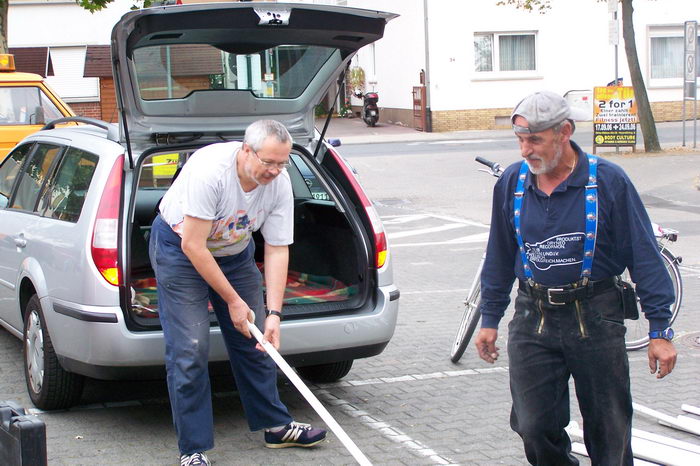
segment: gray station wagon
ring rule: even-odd
[[[334,381],[349,373],[353,360],[380,354],[393,335],[397,317],[399,292],[393,282],[391,261],[381,221],[350,167],[314,128],[314,108],[359,48],[380,38],[392,14],[330,6],[259,3],[204,4],[144,9],[125,14],[112,32],[112,59],[120,117],[119,125],[78,117],[68,118],[83,125],[55,127],[68,119],[55,120],[14,148],[0,167],[0,324],[24,342],[24,362],[28,391],[35,405],[44,409],[65,408],[79,402],[85,376],[104,379],[153,377],[163,372],[164,343],[158,317],[157,286],[147,252],[149,232],[159,201],[179,169],[196,149],[210,143],[241,139],[246,125],[263,117],[283,122],[295,139],[289,172],[295,197],[295,241],[291,247],[281,351],[301,375],[312,381]],[[228,360],[221,337],[211,339],[211,364]],[[210,333],[220,335],[213,313]]]

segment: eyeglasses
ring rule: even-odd
[[[290,166],[290,161],[282,162],[276,162],[266,161],[260,158],[256,151],[251,148],[251,152],[255,155],[260,164],[268,169],[276,168],[280,170],[284,170]]]

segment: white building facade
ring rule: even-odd
[[[425,70],[433,130],[490,129],[508,125],[509,112],[521,98],[534,91],[548,89],[575,100],[589,96],[594,86],[604,86],[615,79],[615,48],[610,43],[609,24],[612,17],[607,3],[594,0],[551,0],[551,8],[544,14],[519,10],[512,6],[499,6],[495,0],[346,0],[348,6],[389,11],[402,15],[388,24],[383,39],[359,52],[353,63],[362,67],[371,82],[368,87],[379,92],[382,117],[413,127],[412,88],[419,85],[420,70]],[[656,121],[680,120],[683,95],[683,38],[685,21],[700,20],[700,2],[696,0],[634,0],[634,23],[639,61]],[[618,73],[625,85],[632,86],[624,49],[620,5],[619,22]]]

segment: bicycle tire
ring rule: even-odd
[[[465,351],[473,335],[481,316],[479,308],[480,300],[480,289],[478,286],[476,290],[465,303],[465,309],[456,335],[451,350],[450,358],[453,363],[458,363]]]
[[[682,301],[683,291],[682,280],[676,257],[671,252],[664,248],[661,248],[660,252],[667,270],[671,278],[676,298],[670,309],[672,313],[670,323],[672,325],[679,313]],[[648,328],[648,323],[646,319],[641,318],[636,320],[626,320],[625,325],[627,329],[625,337],[625,343],[627,351],[634,351],[644,348],[649,345]],[[622,279],[629,280],[629,275],[627,269]]]

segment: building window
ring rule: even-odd
[[[653,27],[649,29],[649,70],[650,84],[663,86],[667,85],[678,87],[682,85],[682,81],[684,74],[684,30],[682,25],[675,27]],[[698,50],[700,50],[700,35],[697,39],[698,45]],[[697,76],[700,76],[700,68],[697,67]]]
[[[536,33],[530,32],[528,33],[474,33],[475,72],[503,72],[536,71]]]
[[[86,53],[86,46],[76,46],[72,47],[50,47],[49,49],[51,64],[54,71],[54,76],[48,76],[46,80],[58,93],[63,99],[69,103],[74,102],[87,102],[99,100],[99,79],[94,77],[84,77],[84,73]]]

